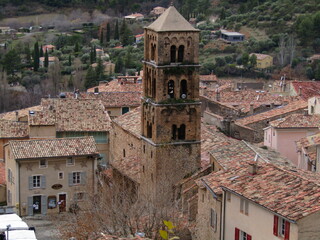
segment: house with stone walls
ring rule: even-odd
[[[247,141],[257,143],[264,141],[264,128],[268,127],[269,123],[274,120],[285,117],[291,114],[297,113],[303,113],[308,106],[307,102],[304,100],[299,100],[297,101],[293,101],[286,105],[275,108],[269,111],[264,112],[249,116],[238,119],[231,123],[230,132],[230,136]]]
[[[96,190],[97,178],[96,180],[97,160],[99,154],[95,140],[91,135],[87,137],[73,138],[45,139],[21,140],[11,141],[5,145],[5,165],[7,189],[7,204],[10,206],[15,206],[18,214],[22,216],[38,214],[49,214],[67,211],[71,208],[79,208],[85,209],[84,201],[88,194],[93,194]]]

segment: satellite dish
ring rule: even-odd
[[[182,94],[181,97],[182,99],[186,99],[187,95],[186,97],[186,94]]]

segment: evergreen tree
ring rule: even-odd
[[[44,59],[45,57],[44,62],[44,67],[47,68],[48,68],[49,64],[49,58],[47,48],[45,54],[45,55]]]
[[[85,76],[85,81],[84,85],[86,89],[96,86],[97,82],[96,79],[97,79],[95,70],[90,66],[87,71],[86,78]]]
[[[72,61],[71,54],[69,54],[69,56],[68,63],[70,67],[72,65]]]
[[[114,34],[114,38],[115,40],[119,40],[119,31],[118,20],[116,20],[115,29]]]
[[[44,57],[44,54],[42,45],[41,44],[39,51],[39,55],[40,57]]]
[[[90,62],[92,65],[95,61],[96,63],[96,51],[95,46],[93,46],[91,47],[90,56]]]
[[[110,24],[111,23],[107,23],[106,38],[107,43],[110,42],[111,31]]]
[[[21,60],[19,54],[16,52],[17,51],[13,49],[11,50],[5,54],[4,59],[3,57],[2,63],[4,70],[9,74],[13,76],[15,72],[15,71],[19,71],[21,68]]]
[[[34,52],[33,57],[34,65],[33,63],[34,71],[38,71],[39,67],[39,46],[37,41],[34,45],[34,49],[33,53]]]
[[[78,42],[76,42],[74,50],[76,54],[77,53],[80,51],[80,47]]]
[[[98,81],[100,81],[104,80],[104,67],[103,62],[101,58],[99,58],[97,62],[97,66],[95,70]]]
[[[104,28],[102,28],[100,34],[100,44],[103,44],[104,42]]]
[[[133,49],[131,46],[129,47],[128,47],[125,57],[124,62],[125,68],[130,68],[132,65],[132,58],[131,53]]]
[[[122,59],[119,55],[118,57],[115,64],[115,72],[118,73],[122,73],[124,66],[124,64]]]
[[[26,62],[29,66],[31,63],[31,52],[28,44],[27,46],[26,44],[25,49],[26,58]]]
[[[122,45],[126,46],[126,45],[130,44],[130,31],[128,27],[127,26],[125,19],[124,18],[120,29],[120,40],[122,44]]]

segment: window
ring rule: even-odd
[[[214,209],[211,209],[210,214],[210,225],[213,229],[216,233],[217,227],[217,215]]]
[[[122,107],[122,115],[128,112],[129,112],[129,107]]]
[[[75,165],[75,161],[74,158],[71,157],[67,159],[67,164],[68,166],[72,166]]]
[[[235,228],[235,240],[252,240],[251,234],[250,236],[249,234],[245,232],[240,230],[241,229]]]
[[[43,159],[42,158],[39,162],[39,168],[46,168],[47,166],[47,160]]]
[[[64,176],[63,172],[59,172],[58,175],[58,179],[61,180],[65,177]]]
[[[180,140],[184,140],[185,138],[186,127],[183,123],[178,130],[178,139]]]
[[[174,98],[174,81],[172,80],[171,79],[168,83],[168,97],[170,98]]]
[[[187,98],[187,82],[186,80],[182,80],[180,86],[180,97],[183,99]]]
[[[40,188],[41,186],[41,176],[37,175],[38,176],[33,176],[33,188]]]
[[[73,184],[80,184],[81,182],[81,173],[79,172],[73,172]]]
[[[242,198],[240,200],[240,212],[246,214],[244,215],[248,215],[249,205],[249,201]]]
[[[175,140],[176,140],[177,136],[176,137],[177,133],[176,135],[177,131],[177,126],[176,125],[172,125],[172,139]]]
[[[289,240],[290,230],[290,222],[287,221],[283,218],[279,217],[275,215],[274,216],[274,222],[273,233],[275,236],[279,236],[284,238],[284,240]]]
[[[311,106],[311,114],[315,113],[314,112],[314,106]]]
[[[124,148],[123,151],[123,157],[126,157],[126,153]]]
[[[49,196],[48,199],[48,208],[51,209],[56,208],[57,205],[56,196]]]
[[[13,179],[12,174],[12,173],[11,169],[8,168],[8,182],[11,183],[12,183],[12,177]]]
[[[170,49],[170,59],[171,63],[175,63],[176,61],[176,46],[174,45],[172,45]]]
[[[178,62],[183,62],[184,58],[184,46],[182,45],[180,45],[178,49]]]

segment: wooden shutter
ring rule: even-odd
[[[68,182],[69,186],[73,186],[73,173],[68,173]]]
[[[286,221],[285,222],[285,233],[284,240],[289,240],[290,230],[290,222]]]
[[[247,234],[247,240],[252,240],[252,239],[251,235]]]
[[[45,176],[41,176],[40,179],[40,185],[42,189],[45,189],[46,187],[46,177]]]
[[[240,230],[237,228],[235,228],[235,240],[239,240],[240,234]]]
[[[41,214],[46,215],[47,213],[47,196],[43,195],[41,197]]]
[[[86,185],[86,172],[81,172],[80,175],[80,183],[84,185],[85,183]]]
[[[28,177],[28,182],[29,190],[32,190],[33,188],[33,177],[31,176]]]
[[[278,236],[278,229],[279,217],[275,215],[274,214],[274,219],[273,234],[276,236]]]
[[[28,215],[31,216],[33,215],[33,197],[28,197]]]

